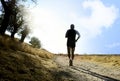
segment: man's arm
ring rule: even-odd
[[[77,30],[76,33],[78,36],[76,40],[76,43],[77,41],[80,37],[80,34]]]

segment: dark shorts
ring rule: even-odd
[[[75,40],[67,40],[67,47],[71,47],[74,48],[75,46]]]

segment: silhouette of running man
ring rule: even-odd
[[[80,33],[76,30],[74,28],[74,24],[71,24],[70,27],[69,31],[68,29],[65,36],[67,39],[67,49],[69,60],[69,66],[73,66],[74,53],[77,40],[80,38]],[[76,40],[76,33],[78,35]]]

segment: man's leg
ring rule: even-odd
[[[72,59],[71,55],[73,54],[71,54],[72,48],[71,47],[67,47],[69,60],[69,66],[72,66]]]
[[[75,48],[71,48],[71,54],[72,52],[70,62],[70,66],[74,66],[73,65],[74,53]]]
[[[74,54],[75,48],[72,48],[72,61],[74,58]]]
[[[70,47],[67,47],[67,49],[69,60],[70,58]]]

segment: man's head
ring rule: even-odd
[[[72,29],[74,29],[74,24],[71,24],[70,27]]]

